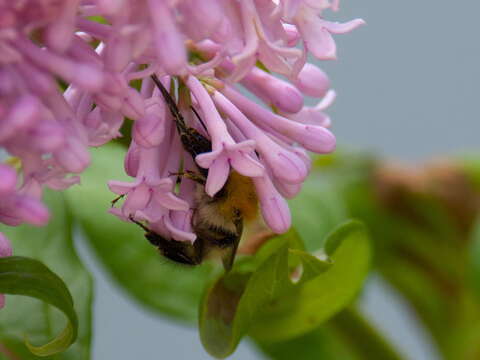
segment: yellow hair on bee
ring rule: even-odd
[[[225,200],[219,205],[219,212],[228,218],[232,218],[235,214],[235,210],[239,210],[243,219],[248,221],[256,218],[258,210],[258,200],[252,180],[248,177],[243,176],[234,171],[232,171],[228,179],[224,189],[226,193]]]

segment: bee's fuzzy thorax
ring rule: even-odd
[[[252,180],[248,177],[243,176],[234,171],[231,173],[225,186],[225,200],[220,206],[219,210],[225,217],[233,217],[236,209],[239,210],[244,220],[248,221],[256,218],[258,210],[258,200]]]

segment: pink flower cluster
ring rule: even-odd
[[[212,196],[223,187],[231,170],[252,178],[258,195],[264,220],[273,231],[281,233],[290,227],[290,214],[285,198],[295,197],[311,169],[308,152],[327,153],[335,149],[335,138],[329,130],[330,120],[324,111],[336,97],[324,72],[306,61],[308,53],[321,60],[335,59],[336,50],[332,35],[345,33],[364,23],[359,19],[342,24],[326,21],[322,14],[327,10],[338,11],[338,0],[46,0],[0,0],[0,146],[21,166],[17,169],[9,163],[0,164],[0,223],[15,226],[25,222],[40,226],[48,222],[48,210],[41,201],[43,187],[60,190],[78,182],[78,176],[90,163],[89,147],[102,145],[117,137],[125,117],[133,120],[132,140],[125,158],[125,171],[136,179],[131,183],[113,181],[108,184],[112,191],[126,197],[122,207],[111,211],[127,221],[130,216],[149,221],[149,226],[169,239],[194,241],[190,220],[192,215],[194,184],[186,179],[176,191],[174,174],[183,162],[186,169],[196,170],[191,156],[183,150],[172,118],[160,93],[149,76],[155,74],[168,86],[173,79],[178,85],[178,105],[188,125],[197,129],[212,141],[212,151],[195,157],[196,165],[209,170],[205,191]],[[304,107],[304,95],[321,99],[316,107]],[[263,102],[260,106],[239,90],[238,84]],[[197,110],[205,125],[205,129],[192,113],[190,104]],[[141,81],[140,91],[133,87],[133,81]],[[68,87],[62,92],[59,80]],[[285,80],[275,77],[274,73],[282,75]]]

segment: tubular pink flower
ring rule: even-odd
[[[121,135],[119,131],[121,126],[123,123],[123,118],[120,114],[96,107],[96,108],[85,116],[84,124],[88,132],[88,142],[89,146],[98,147]]]
[[[46,43],[50,47],[55,51],[59,53],[63,53],[68,48],[73,37],[74,32],[75,18],[79,1],[80,0],[64,0],[62,9],[58,17],[47,27],[45,39]]]
[[[182,37],[176,26],[173,16],[166,2],[154,0],[148,0],[150,11],[153,17],[161,19],[161,21],[152,18],[154,34],[155,32],[154,40],[158,59],[168,74],[176,75],[183,73],[186,62],[186,53]]]
[[[303,68],[300,72],[297,78],[294,82],[295,86],[304,94],[309,96],[316,97],[320,98],[325,96],[330,87],[330,81],[328,77],[321,69],[314,65],[309,63],[306,63]]]
[[[300,192],[302,187],[302,183],[293,184],[289,184],[275,179],[274,180],[273,182],[275,187],[282,196],[288,199],[292,199],[293,198]]]
[[[144,148],[134,142],[136,149],[131,152],[138,160],[130,158],[134,162],[138,162],[138,168],[135,172],[136,180],[132,183],[113,181],[108,182],[111,191],[119,195],[126,195],[126,199],[123,204],[121,210],[113,209],[112,213],[125,220],[132,216],[140,220],[147,220],[151,229],[154,229],[166,237],[173,237],[178,240],[186,240],[193,241],[192,233],[176,228],[170,218],[170,210],[189,211],[189,203],[174,194],[174,182],[168,177],[169,173],[178,171],[178,166],[172,168],[172,163],[179,164],[179,158],[172,157],[168,159],[161,156],[169,151],[177,155],[181,152],[178,137],[172,136],[170,141],[164,141],[160,146]],[[169,134],[174,134],[175,129],[171,125],[166,129]]]
[[[213,99],[222,111],[226,113],[246,137],[255,140],[255,148],[258,152],[263,160],[267,163],[277,177],[289,183],[299,183],[304,181],[308,174],[308,170],[303,161],[295,154],[285,149],[275,142],[246,118],[228,99],[217,91],[213,95]]]
[[[129,148],[125,157],[124,163],[124,167],[126,174],[132,177],[136,177],[139,168],[141,148],[132,140],[130,144]]]
[[[69,135],[67,139],[62,148],[54,152],[53,156],[58,163],[65,169],[70,172],[75,173],[81,173],[89,165],[90,161],[90,155],[87,149],[85,144],[79,139],[73,135]]]
[[[11,226],[17,226],[24,222],[26,222],[38,226],[43,226],[48,222],[49,216],[48,210],[39,200],[27,195],[16,194],[3,198],[0,204],[0,221]]]
[[[184,0],[178,3],[177,10],[181,13],[180,23],[183,30],[189,37],[191,39],[195,41],[200,41],[208,38],[216,32],[223,22],[223,13],[222,8],[219,2],[214,0],[204,0],[200,1],[194,0]]]
[[[16,171],[12,168],[10,166],[6,165],[0,163],[0,198],[3,196],[8,195],[14,192],[16,186],[17,178]]]
[[[324,97],[316,106],[312,107],[303,107],[298,113],[294,114],[281,114],[292,120],[297,121],[301,123],[322,126],[327,128],[331,126],[331,118],[323,111],[326,109],[333,103],[336,97],[335,91],[329,90]]]
[[[299,90],[294,86],[285,81],[275,77],[257,68],[254,68],[242,79],[241,83],[249,90],[260,98],[267,104],[274,106],[282,111],[293,113],[299,112],[303,105],[303,97]]]
[[[287,45],[290,46],[295,46],[301,38],[299,33],[297,29],[294,25],[290,24],[283,24],[284,29],[287,37]]]
[[[316,9],[306,4],[302,4],[297,9],[296,13],[293,17],[294,24],[296,25],[304,41],[306,48],[317,58],[321,60],[327,60],[336,59],[336,46],[331,34],[343,34],[351,31],[357,27],[366,23],[361,19],[356,19],[343,24],[335,23],[324,20],[320,17],[321,9]]]
[[[76,63],[58,55],[52,53],[47,50],[42,50],[26,39],[18,38],[16,41],[17,48],[35,64],[63,78],[68,81],[73,83],[87,90],[94,91],[100,90],[104,83],[104,78],[102,72],[95,67],[89,64],[82,64]]]
[[[294,72],[293,70],[299,66],[299,62],[303,62],[304,53],[301,50],[287,46],[287,37],[283,27],[277,27],[274,32],[267,34],[264,27],[264,23],[270,19],[273,9],[268,6],[264,6],[257,8],[252,0],[246,0],[241,2],[240,6],[242,19],[242,23],[245,33],[246,45],[242,52],[231,59],[237,66],[232,75],[232,80],[236,80],[242,78],[247,72],[246,70],[252,66],[252,60],[255,59],[254,54],[258,54],[258,58],[269,70],[274,71],[287,76],[291,76]],[[270,24],[272,30],[274,24]]]
[[[197,185],[192,181],[187,178],[183,178],[180,184],[179,197],[186,200],[190,206],[190,210],[174,210],[170,211],[170,218],[174,229],[177,229],[182,232],[182,236],[174,236],[174,239],[181,241],[184,240],[194,243],[196,236],[193,232],[192,225],[193,209],[195,205],[194,200],[196,188]],[[183,156],[185,169],[195,171],[195,166],[189,155],[184,152]]]
[[[226,182],[230,169],[230,165],[242,175],[253,177],[262,175],[264,170],[262,165],[252,158],[249,154],[253,152],[255,144],[252,140],[236,144],[228,132],[225,124],[218,113],[212,100],[205,89],[195,77],[189,76],[186,83],[197,100],[202,111],[205,116],[204,121],[212,141],[212,152],[198,155],[195,160],[201,167],[210,169],[206,185],[206,192],[211,196],[218,192]]]
[[[164,124],[166,111],[164,102],[157,97],[150,99],[146,109],[146,115],[135,122],[133,133],[133,137],[136,143],[144,147],[159,146],[163,140],[165,133],[165,128]]]
[[[278,115],[272,113],[251,101],[239,93],[229,86],[225,86],[222,91],[225,96],[247,116],[261,126],[263,125],[271,128],[290,139],[301,144],[308,150],[319,153],[329,153],[335,149],[335,138],[331,132],[321,126],[310,125],[306,125],[294,122]]]
[[[124,70],[126,66],[130,63],[132,55],[132,46],[131,39],[125,36],[121,37],[117,35],[118,36],[113,36],[112,35],[113,39],[109,39],[108,44],[105,49],[105,55],[104,53],[106,67],[111,71],[116,72],[120,72]]]
[[[188,210],[189,204],[175,196],[172,192],[174,185],[171,179],[167,178],[161,178],[162,164],[160,157],[161,152],[166,150],[166,147],[154,147],[150,148],[141,148],[139,168],[136,181],[132,183],[128,183],[116,181],[110,181],[109,186],[110,190],[119,195],[128,195],[123,205],[122,210],[123,217],[127,218],[131,215],[134,216],[137,211],[145,211],[152,200],[167,209],[178,210]],[[154,214],[149,219],[155,219]]]
[[[252,178],[259,198],[262,215],[267,225],[276,233],[280,234],[285,232],[291,227],[291,214],[287,203],[274,186],[269,177],[267,176]]]
[[[33,125],[39,118],[41,109],[41,105],[38,100],[38,99],[30,95],[24,95],[17,100],[16,100],[14,105],[11,107],[9,112],[5,116],[0,123],[0,143],[7,140],[13,135],[26,128]]]

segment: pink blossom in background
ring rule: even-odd
[[[125,158],[125,171],[134,179],[129,183],[110,181],[109,186],[114,193],[126,196],[121,208],[110,210],[125,221],[131,216],[139,220],[148,220],[150,227],[167,238],[195,241],[190,224],[194,190],[187,180],[176,190],[174,176],[183,160],[187,168],[196,169],[190,157],[182,148],[172,119],[160,93],[149,76],[155,73],[167,86],[172,78],[178,86],[178,104],[188,124],[212,140],[212,151],[198,155],[195,160],[198,166],[209,169],[206,190],[211,197],[222,188],[231,169],[254,180],[264,220],[274,232],[283,233],[290,227],[290,214],[285,198],[295,197],[310,172],[309,151],[324,154],[335,150],[335,136],[328,130],[331,120],[324,112],[335,97],[327,75],[315,65],[306,62],[308,53],[322,61],[336,58],[336,47],[332,35],[345,33],[364,23],[358,19],[342,24],[325,20],[324,16],[338,10],[338,1],[322,0],[177,0],[67,0],[63,1],[35,0],[14,1],[0,0],[0,147],[21,164],[20,172],[8,164],[0,164],[0,222],[13,226],[26,222],[35,225],[45,225],[50,215],[41,201],[43,187],[61,190],[79,182],[79,176],[91,162],[89,147],[102,146],[120,135],[119,131],[125,118],[133,120],[132,142]],[[316,107],[304,107],[304,96],[317,97],[319,101]],[[189,109],[189,99],[206,125],[206,131]],[[255,102],[245,96],[239,85],[261,101]],[[132,85],[133,79],[142,81],[139,92]],[[65,91],[60,90],[58,79],[67,85]]]

